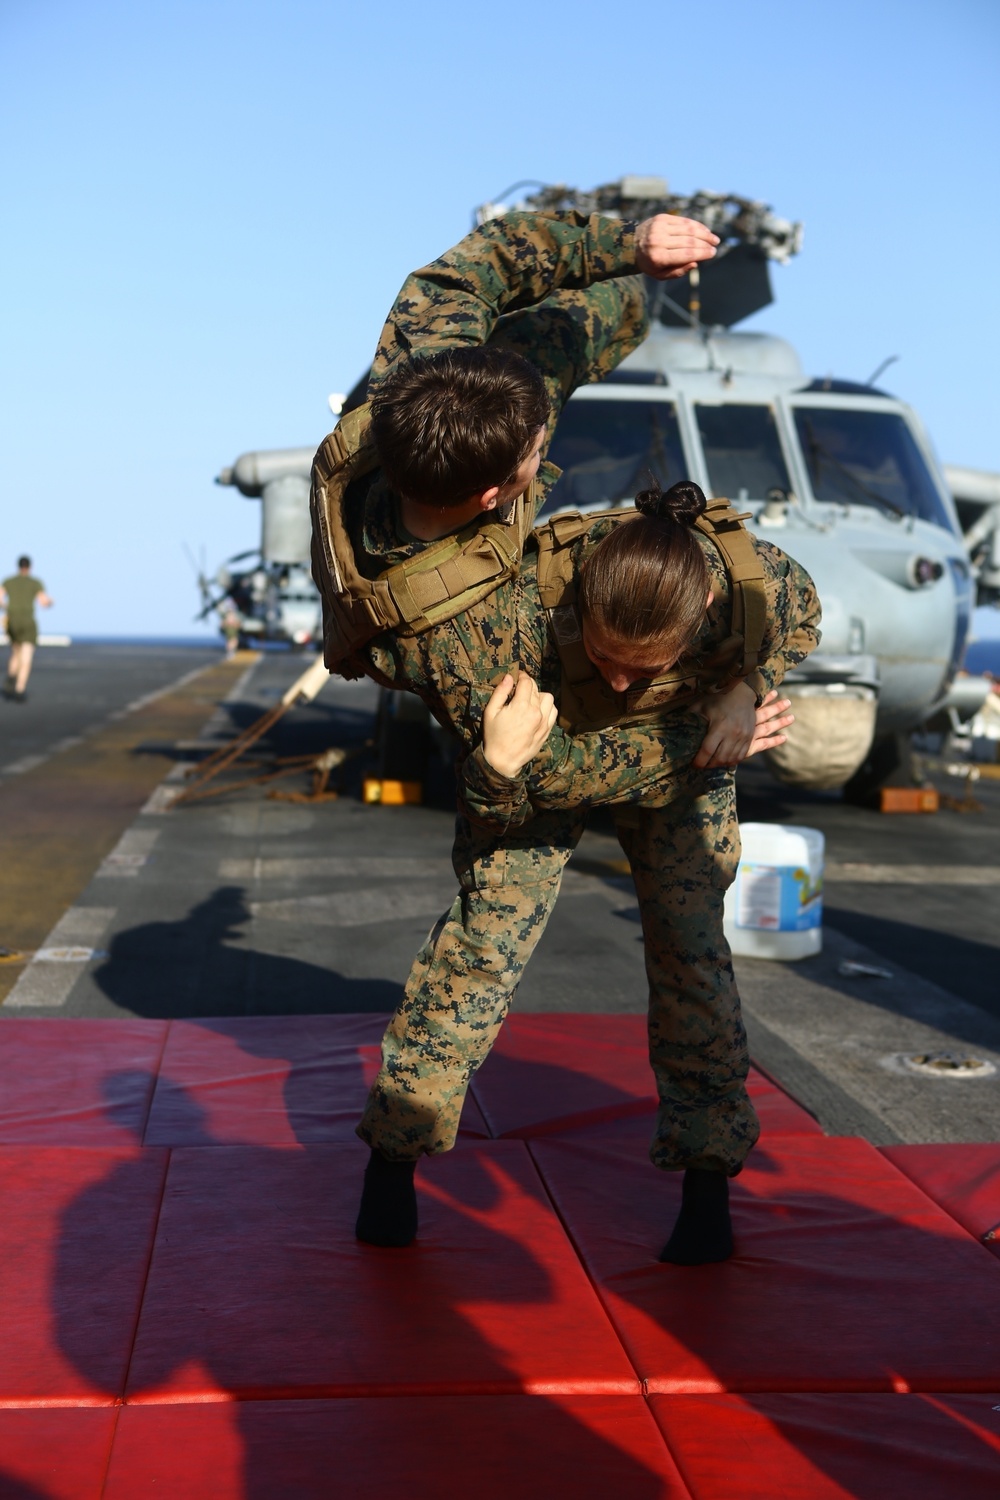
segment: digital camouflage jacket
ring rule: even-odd
[[[574,212],[554,215],[512,214],[480,226],[444,256],[407,278],[385,325],[374,362],[370,390],[374,391],[399,359],[455,345],[490,343],[520,352],[541,370],[550,399],[549,441],[564,402],[576,387],[607,375],[645,336],[648,326],[642,282],[634,273],[634,225]],[[529,550],[519,573],[477,606],[415,637],[385,633],[365,646],[360,663],[367,675],[386,687],[415,692],[470,753],[480,742],[482,711],[498,679],[512,667],[526,670],[549,692],[559,689],[559,659],[550,646]],[[625,801],[668,802],[679,766],[686,769],[704,734],[704,722],[696,714],[676,710],[649,724],[573,736],[556,730],[526,774],[510,782],[498,776],[479,753],[468,757],[461,775],[468,815],[500,829],[525,823],[535,809]],[[816,644],[818,611],[811,579],[778,549],[759,542],[774,593],[775,617],[762,654],[761,676],[771,687]],[[379,470],[356,481],[347,492],[348,520],[359,568],[371,577],[426,545],[403,532],[396,499]],[[706,544],[717,599],[703,629],[705,647],[725,636],[728,587],[718,554]],[[546,462],[538,474],[539,507],[560,473]],[[613,522],[604,522],[579,540],[581,558]]]
[[[668,706],[639,722],[633,720],[607,730],[571,733],[556,726],[539,755],[518,778],[509,779],[496,772],[485,759],[480,743],[464,761],[459,776],[459,805],[472,822],[498,833],[521,826],[538,811],[570,806],[583,807],[615,802],[641,802],[652,807],[668,802],[675,793],[675,777],[687,769],[705,734],[705,720],[690,707],[672,708]],[[768,623],[752,684],[760,696],[779,686],[786,673],[809,655],[819,642],[820,605],[810,574],[773,544],[750,534],[765,575]],[[562,665],[535,588],[531,586],[533,559],[529,555],[522,568],[518,601],[518,666],[536,679],[541,689],[558,695]],[[718,552],[707,537],[694,533],[705,554],[714,599],[692,648],[693,656],[707,658],[731,633],[730,581]],[[577,574],[588,553],[616,525],[612,519],[599,520],[573,544],[575,570]]]

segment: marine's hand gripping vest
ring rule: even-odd
[[[676,709],[708,692],[725,692],[755,672],[767,626],[767,601],[763,568],[743,523],[747,516],[737,514],[726,499],[711,500],[693,527],[711,539],[721,556],[728,576],[732,616],[730,635],[705,656],[685,655],[667,672],[622,694],[615,693],[596,669],[584,649],[577,597],[577,561],[570,545],[603,518],[625,523],[636,519],[640,513],[632,509],[560,516],[535,530],[538,547],[538,589],[562,663],[558,724],[572,731],[600,730],[614,724],[655,721],[664,708]]]
[[[320,446],[313,463],[311,500],[313,576],[323,599],[324,659],[329,670],[350,677],[363,675],[364,665],[356,656],[371,639],[385,631],[416,636],[478,603],[517,572],[536,506],[535,483],[515,502],[508,520],[478,521],[427,546],[409,560],[387,568],[372,580],[359,571],[346,519],[344,501],[349,484],[377,467],[378,458],[370,433],[370,408],[365,405],[344,416]]]

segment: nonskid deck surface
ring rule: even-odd
[[[651,1168],[645,1154],[654,1115],[641,1021],[634,1016],[513,1015],[474,1084],[456,1150],[419,1168],[421,1234],[410,1250],[376,1250],[354,1240],[353,1223],[365,1153],[351,1129],[374,1066],[385,1016],[371,1014],[150,1021],[8,1019],[0,1065],[0,1260],[6,1330],[0,1353],[0,1494],[42,1496],[380,1497],[405,1484],[411,1494],[639,1496],[718,1500],[741,1495],[993,1497],[1000,1472],[1000,1262],[981,1238],[1000,1173],[1000,1146],[908,1148],[902,1168],[864,1140],[823,1136],[809,1112],[756,1071],[750,1082],[764,1131],[733,1192],[737,1255],[723,1266],[677,1269],[656,1259],[678,1204],[678,1178]]]
[[[162,1017],[386,1011],[396,1004],[414,954],[456,890],[450,857],[453,816],[444,785],[425,806],[382,808],[362,805],[357,791],[367,763],[362,755],[348,764],[346,793],[340,800],[311,806],[271,800],[259,786],[169,811],[184,770],[199,754],[196,743],[216,748],[272,706],[302,669],[303,658],[274,653],[206,667],[203,651],[152,663],[150,684],[185,666],[172,690],[66,750],[57,738],[43,763],[0,781],[5,858],[0,864],[0,945],[22,950],[24,962],[0,964],[0,1015]],[[816,825],[828,835],[824,952],[795,965],[736,960],[753,1057],[815,1113],[827,1134],[859,1135],[877,1145],[994,1141],[1000,1134],[1000,1001],[995,980],[1000,930],[995,920],[1000,783],[978,784],[981,812],[889,819],[846,806],[830,795],[792,793],[752,762],[740,774],[742,816]],[[564,877],[560,899],[514,999],[515,1011],[642,1012],[647,992],[637,906],[611,822],[595,817]],[[374,733],[374,686],[332,679],[314,703],[283,718],[263,746],[272,755],[296,755],[336,746],[359,750]],[[898,1064],[901,1056],[941,1051],[980,1057],[995,1068],[969,1080],[914,1075]],[[891,970],[891,979],[840,973],[844,959]],[[89,666],[103,702],[110,693],[96,659]],[[236,774],[253,776],[259,760]]]

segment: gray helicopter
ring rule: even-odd
[[[773,335],[733,331],[733,326],[772,301],[768,261],[785,261],[801,249],[802,226],[778,217],[763,203],[717,193],[671,194],[662,178],[632,177],[589,191],[521,183],[475,212],[479,223],[511,209],[577,209],[637,220],[664,211],[704,221],[722,240],[717,257],[684,280],[648,284],[654,323],[647,339],[607,380],[577,390],[560,418],[549,457],[563,472],[544,513],[626,506],[653,476],[664,486],[689,476],[711,495],[725,495],[750,516],[749,525],[803,563],[817,583],[824,609],[822,646],[784,682],[796,715],[796,734],[768,759],[780,780],[814,790],[846,786],[847,794],[866,801],[884,782],[906,775],[912,730],[976,711],[987,690],[978,680],[956,679],[965,649],[978,578],[987,597],[1000,582],[1000,526],[1000,503],[969,514],[971,557],[951,492],[917,413],[874,384],[886,365],[865,382],[808,377],[789,343]],[[301,582],[308,570],[308,472],[312,449],[242,455],[218,480],[263,499],[262,598],[271,602],[244,615],[244,633],[291,638],[284,599],[271,581],[296,569],[296,603],[307,604]],[[330,398],[335,414],[364,400],[365,376],[346,399]],[[312,594],[312,639],[319,640],[319,603]],[[984,498],[994,476],[978,476]]]
[[[311,575],[310,552],[311,525],[309,511],[310,471],[315,447],[243,454],[216,477],[217,484],[235,487],[243,496],[261,501],[261,547],[239,554],[220,566],[212,580],[198,574],[203,605],[197,619],[206,619],[212,613],[236,616],[241,644],[276,642],[300,649],[320,642],[322,635],[320,599]]]

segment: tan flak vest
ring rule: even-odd
[[[712,540],[724,563],[729,582],[732,615],[730,635],[707,656],[684,655],[668,672],[622,694],[614,693],[589,659],[583,644],[572,543],[603,518],[624,522],[636,519],[640,512],[624,510],[562,515],[535,529],[538,546],[538,590],[562,664],[559,724],[568,730],[595,730],[626,722],[648,722],[657,718],[664,708],[678,708],[707,692],[722,692],[755,673],[767,624],[767,599],[762,565],[743,522],[747,516],[737,514],[726,499],[709,500],[705,511],[692,525]]]
[[[366,404],[345,415],[320,446],[313,464],[311,501],[313,575],[323,600],[324,659],[329,670],[348,676],[362,676],[362,664],[353,658],[375,636],[389,630],[404,636],[417,635],[453,617],[484,599],[517,572],[536,504],[535,482],[514,504],[507,520],[478,521],[425,547],[411,559],[385,569],[374,579],[365,578],[358,569],[345,515],[344,500],[348,485],[377,467],[378,459],[370,433],[370,409]]]

